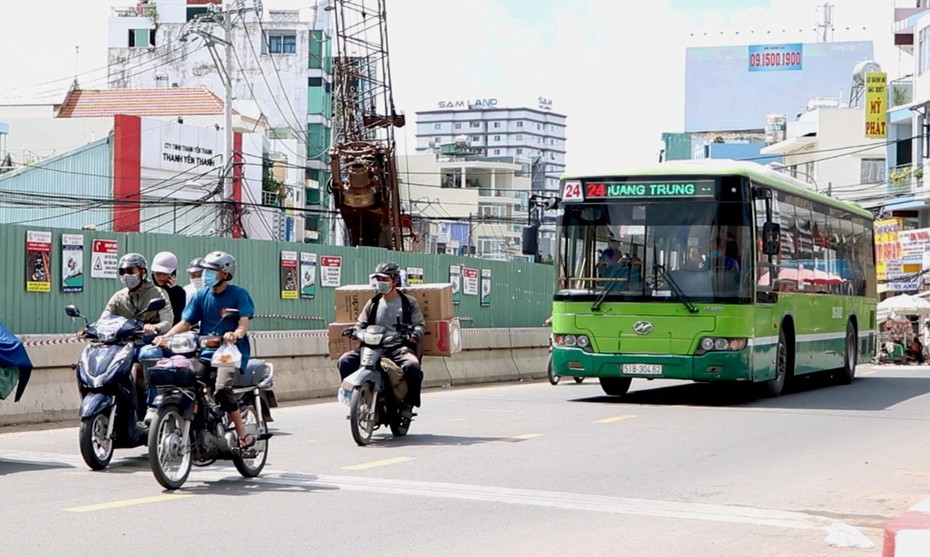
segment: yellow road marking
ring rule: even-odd
[[[874,370],[869,370],[857,374],[860,375],[872,375],[876,373],[876,371]]]
[[[376,461],[345,467],[342,469],[351,470],[365,470],[377,467],[400,463],[412,460],[414,459],[410,457],[398,457],[394,458]]]
[[[594,421],[595,423],[606,424],[613,423],[626,420],[632,418],[637,417],[634,415],[621,415]]]
[[[194,496],[191,494],[166,494],[164,495],[154,496],[110,502],[69,508],[65,510],[73,512],[88,512],[112,509],[142,504],[160,502],[185,498]]]
[[[541,437],[543,434],[530,433],[532,434],[522,434],[504,438],[501,438],[496,441],[500,442],[518,442],[534,438]]]

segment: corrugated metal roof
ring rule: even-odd
[[[74,89],[69,92],[55,116],[59,118],[105,117],[121,114],[147,117],[164,116],[205,115],[223,115],[223,101],[205,86],[191,87],[89,90]]]

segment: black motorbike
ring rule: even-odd
[[[247,432],[255,438],[255,444],[247,448],[240,448],[234,424],[216,402],[213,395],[217,374],[209,355],[225,341],[216,333],[209,335],[188,332],[174,335],[166,342],[173,356],[160,361],[149,369],[149,382],[157,391],[153,406],[158,410],[149,427],[148,440],[149,460],[155,478],[164,488],[172,490],[180,488],[188,478],[192,466],[207,466],[218,460],[231,460],[242,476],[251,478],[259,475],[266,464],[269,440],[268,423],[272,421],[269,408],[278,406],[273,391],[273,364],[257,359],[250,359],[244,372],[239,374],[232,389],[237,401]],[[238,310],[226,310],[222,321],[238,321]]]
[[[365,328],[348,328],[343,331],[343,336],[351,336],[361,343],[359,368],[342,381],[337,398],[349,407],[350,428],[353,438],[359,446],[370,445],[372,433],[382,425],[388,425],[394,437],[401,437],[407,434],[412,419],[401,415],[401,402],[407,391],[407,385],[400,367],[385,354],[404,345],[407,337],[415,328],[399,323],[395,326],[396,332],[391,332],[383,326],[371,325]]]
[[[91,324],[75,305],[64,307],[68,317],[85,319],[84,338],[90,341],[83,351],[75,369],[79,390],[82,400],[80,411],[81,424],[79,434],[80,451],[85,462],[92,470],[102,470],[108,466],[116,448],[131,448],[145,445],[147,441],[147,430],[136,422],[139,414],[135,378],[132,370],[135,354],[143,340],[143,322],[111,314],[103,316]],[[155,298],[137,315],[162,309],[166,304],[163,298]]]

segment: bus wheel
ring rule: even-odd
[[[855,325],[850,321],[848,323],[845,337],[844,360],[844,364],[843,368],[835,373],[834,378],[838,384],[850,384],[854,378],[857,364],[858,352],[858,337]]]
[[[779,334],[776,358],[776,373],[775,377],[759,384],[760,395],[769,398],[774,398],[781,395],[788,378],[791,373],[790,366],[791,357],[790,350],[783,327]]]
[[[632,379],[628,377],[618,378],[609,378],[601,377],[599,379],[602,390],[608,395],[615,396],[623,396],[628,392]]]

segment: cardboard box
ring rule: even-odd
[[[454,306],[452,302],[452,283],[426,283],[407,287],[401,290],[416,299],[426,321],[437,321],[450,319],[454,317]],[[370,285],[347,285],[336,288],[334,293],[335,305],[335,321],[340,323],[353,322],[357,319],[363,307],[376,293]]]
[[[427,333],[420,342],[422,346],[424,356],[451,356],[461,351],[462,347],[461,330],[460,322],[458,318],[453,318],[444,320],[430,321],[426,322]]]
[[[375,295],[375,291],[373,287],[369,285],[347,285],[336,288],[334,293],[335,307],[335,322],[342,323],[355,322],[365,304]]]
[[[329,324],[328,345],[329,357],[334,360],[339,358],[343,353],[357,349],[359,342],[350,337],[345,337],[341,336],[341,331],[348,327],[354,326],[356,322],[337,322]]]
[[[449,283],[428,283],[408,286],[403,291],[416,299],[426,321],[439,321],[452,319],[455,315],[452,294],[453,285]]]

